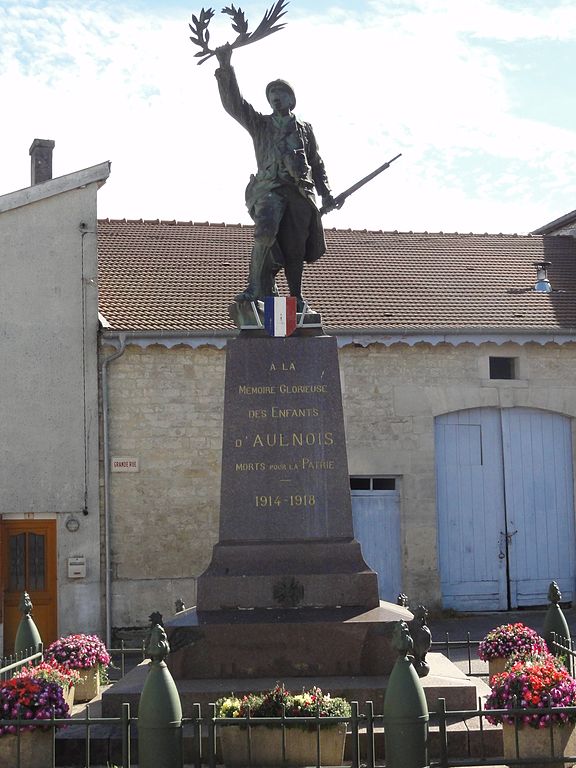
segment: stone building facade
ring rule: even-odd
[[[112,454],[138,458],[139,473],[112,473],[113,518],[113,615],[116,626],[141,625],[152,608],[169,615],[179,597],[188,605],[195,605],[195,581],[209,563],[218,532],[224,367],[224,350],[208,345],[195,348],[182,344],[171,348],[131,344],[115,363],[110,378],[110,406],[112,414]],[[576,418],[576,384],[571,374],[576,364],[576,341],[565,344],[470,342],[460,344],[419,342],[412,345],[402,342],[387,345],[373,341],[366,345],[347,343],[339,351],[350,475],[354,477],[393,477],[400,496],[401,590],[432,607],[442,606],[439,566],[435,444],[435,419],[442,414],[473,409],[534,409]],[[516,359],[523,377],[512,380],[489,379],[489,358],[495,356]]]
[[[218,536],[225,346],[237,333],[227,315],[227,302],[245,282],[252,227],[166,222],[96,221],[96,192],[109,175],[108,163],[55,179],[33,180],[32,187],[0,197],[0,225],[5,273],[1,306],[5,359],[16,361],[0,377],[5,435],[0,496],[0,535],[3,558],[0,613],[7,650],[18,618],[14,598],[33,551],[39,563],[38,537],[47,536],[51,600],[39,595],[36,614],[49,613],[43,639],[72,631],[96,631],[111,639],[113,627],[144,626],[153,609],[170,616],[177,598],[194,605],[197,579],[208,564]],[[471,610],[500,609],[543,603],[544,585],[556,577],[569,601],[575,592],[574,451],[576,332],[576,215],[569,214],[527,236],[345,231],[327,230],[328,253],[305,273],[307,298],[322,315],[324,330],[338,341],[355,530],[370,565],[379,573],[382,599],[394,599],[399,590],[430,606]],[[550,291],[535,290],[536,262],[550,280]],[[11,585],[10,557],[15,561],[18,585]]]
[[[472,610],[501,609],[543,602],[542,583],[559,577],[568,600],[572,599],[576,573],[573,555],[560,577],[557,571],[558,542],[574,538],[573,436],[576,413],[574,295],[576,287],[576,249],[573,238],[551,236],[470,236],[402,233],[329,233],[324,272],[311,271],[309,292],[327,320],[324,330],[338,339],[351,487],[358,539],[368,548],[376,542],[375,569],[397,569],[380,597],[395,600],[392,585],[429,606]],[[114,626],[142,625],[153,608],[171,615],[176,598],[194,605],[196,580],[209,563],[213,544],[217,542],[225,344],[235,333],[225,316],[225,300],[241,282],[250,228],[155,222],[105,222],[100,223],[101,312],[106,321],[101,338],[101,356],[121,352],[109,367],[110,455],[136,459],[139,472],[110,473],[111,503],[112,619]],[[536,295],[534,262],[548,259],[552,293]],[[542,569],[527,583],[524,562],[537,556]],[[452,445],[458,457],[455,463],[438,457]],[[538,553],[536,543],[546,538],[550,552]],[[562,485],[567,491],[561,500],[549,489]],[[348,268],[346,301],[339,283]],[[365,287],[363,269],[371,277],[373,296]],[[515,582],[501,578],[507,563]],[[567,528],[544,531],[551,520]],[[524,466],[524,491],[515,485]],[[475,584],[471,586],[465,571],[470,563]],[[446,478],[458,490],[445,495]],[[513,507],[514,498],[525,492],[524,502]],[[546,488],[546,500],[539,499],[538,488]],[[361,267],[350,266],[353,253]],[[132,302],[127,292],[141,291]],[[516,450],[529,451],[520,461]],[[390,513],[392,522],[378,522]]]

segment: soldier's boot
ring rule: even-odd
[[[305,307],[305,301],[302,295],[302,285],[303,263],[298,263],[300,264],[285,265],[285,273],[291,297],[294,296],[297,298],[297,312],[303,312]]]
[[[262,298],[267,295],[271,295],[271,289],[266,283],[274,284],[274,279],[273,275],[268,267],[269,246],[258,243],[254,243],[252,250],[250,263],[248,285],[245,290],[235,297],[235,301],[255,301]]]

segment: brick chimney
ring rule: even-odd
[[[52,153],[55,143],[53,140],[41,139],[34,139],[29,151],[31,158],[31,185],[35,185],[46,181],[52,179]]]

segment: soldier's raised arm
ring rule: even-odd
[[[232,47],[228,43],[215,49],[215,54],[219,64],[219,68],[215,72],[221,99],[224,109],[244,127],[249,131],[258,115],[254,109],[241,95],[235,73],[231,63]]]

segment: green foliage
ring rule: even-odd
[[[223,718],[244,718],[249,714],[254,718],[269,718],[282,717],[283,713],[287,717],[349,717],[351,713],[350,703],[344,699],[324,694],[320,688],[314,687],[299,694],[293,694],[285,688],[284,684],[278,684],[272,689],[259,693],[250,693],[240,698],[233,695],[219,699],[216,703],[216,716]]]

